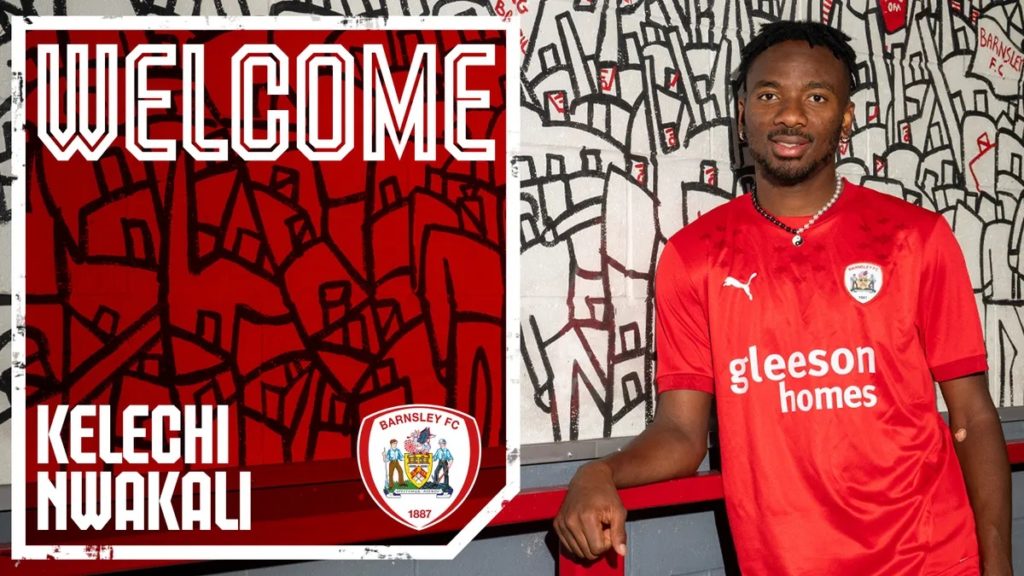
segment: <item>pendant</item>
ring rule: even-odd
[[[798,247],[802,245],[803,243],[803,239],[801,235],[797,234],[798,235],[794,235],[792,242],[794,246]]]

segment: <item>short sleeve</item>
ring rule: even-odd
[[[930,237],[925,243],[917,316],[917,325],[929,368],[935,381],[942,382],[988,370],[984,339],[976,303],[962,250],[945,219],[939,216]]]
[[[656,271],[655,284],[655,330],[657,357],[656,368],[656,379],[658,392],[681,389],[696,390],[714,394],[714,383],[711,356],[708,317],[706,313],[706,302],[693,279],[695,273],[694,264],[686,264],[671,240],[664,249]]]

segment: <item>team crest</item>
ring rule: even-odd
[[[395,520],[417,530],[422,530],[439,522],[455,511],[467,497],[475,483],[480,466],[481,444],[480,433],[475,419],[467,414],[442,406],[420,404],[395,407],[379,411],[364,418],[359,429],[357,458],[363,484],[379,507]]]
[[[882,289],[883,281],[883,274],[880,266],[868,263],[858,263],[847,266],[844,275],[844,284],[849,294],[860,303],[867,303],[874,299]]]

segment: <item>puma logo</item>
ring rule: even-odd
[[[747,296],[751,302],[753,299],[750,289],[750,283],[758,274],[753,272],[746,283],[741,282],[735,278],[730,276],[726,277],[723,286],[726,287],[731,287],[741,289]]]

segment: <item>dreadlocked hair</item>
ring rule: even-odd
[[[749,70],[755,59],[769,48],[779,43],[794,40],[804,40],[812,47],[821,45],[829,49],[837,59],[844,63],[848,71],[851,95],[858,86],[856,74],[856,54],[849,44],[850,37],[838,30],[821,23],[805,21],[777,21],[763,26],[760,32],[741,50],[741,59],[734,87],[737,94],[746,87],[746,81]]]

